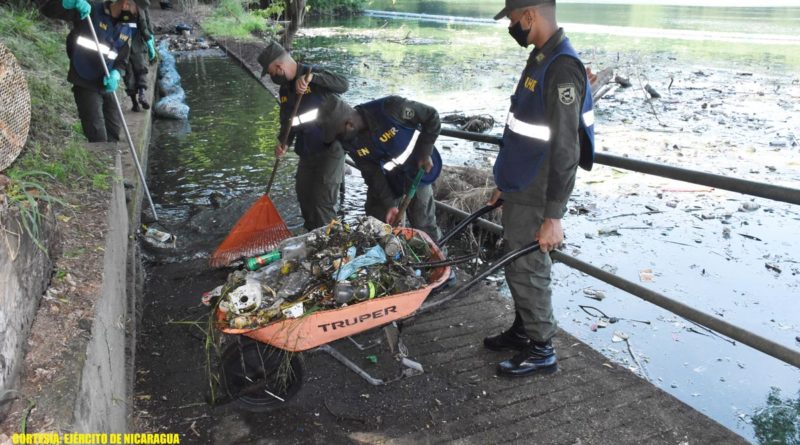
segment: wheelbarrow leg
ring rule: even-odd
[[[317,349],[328,354],[364,379],[369,383],[375,386],[387,384],[384,380],[375,378],[350,360],[333,347],[327,344],[318,347]]]
[[[408,350],[406,346],[403,342],[399,327],[396,322],[394,322],[384,327],[384,331],[386,335],[389,346],[391,352],[397,359],[405,369],[402,369],[402,376],[409,377],[424,373],[424,369],[420,363],[408,358]]]

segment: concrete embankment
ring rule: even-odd
[[[86,148],[95,153],[108,168],[110,187],[106,190],[93,190],[79,205],[48,210],[41,226],[43,250],[36,245],[11,214],[3,217],[4,239],[9,248],[0,249],[0,280],[4,288],[0,296],[0,333],[0,394],[13,394],[15,400],[0,407],[1,432],[9,435],[18,432],[23,418],[29,431],[127,432],[129,428],[132,395],[137,316],[143,276],[135,232],[139,224],[143,189],[133,164],[127,141],[116,143],[87,143]],[[125,117],[141,163],[146,168],[152,114],[147,111],[138,113],[125,112]],[[153,68],[148,81],[154,86],[155,72]],[[70,220],[85,221],[79,225],[65,223]],[[124,100],[123,109],[131,109]]]

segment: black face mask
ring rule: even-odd
[[[525,47],[529,47],[528,39],[528,35],[530,32],[530,27],[527,31],[522,29],[521,20],[512,26],[508,28],[508,32],[512,37],[520,46]]]
[[[134,22],[136,21],[136,17],[129,11],[122,10],[124,11],[121,12],[120,18],[119,20],[123,22]]]
[[[279,74],[281,75],[270,75],[270,77],[273,83],[280,85],[284,85],[288,83],[289,82],[288,78],[283,74]]]

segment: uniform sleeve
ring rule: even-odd
[[[414,152],[415,158],[420,159],[430,156],[433,150],[433,146],[440,133],[441,127],[441,122],[437,110],[430,106],[414,101],[408,100],[395,96],[386,103],[386,110],[397,119],[413,127],[420,127],[421,134],[418,139]]]
[[[566,205],[574,187],[580,153],[579,136],[580,117],[586,86],[586,76],[582,64],[574,58],[563,56],[556,59],[548,69],[544,83],[545,102],[551,134],[551,149],[544,218],[561,219],[566,211]]]
[[[52,19],[59,19],[76,23],[81,20],[77,11],[73,9],[68,10],[63,8],[61,0],[50,0],[45,2],[40,8],[40,12],[45,16]],[[95,7],[93,3],[91,7]]]
[[[288,102],[280,103],[279,112],[280,129],[276,137],[279,143],[283,143],[283,137],[289,125],[291,125],[290,120],[292,109],[288,106]],[[281,85],[279,89],[279,100],[284,97],[288,97],[289,91],[289,87],[286,85]],[[287,146],[291,144],[295,136],[294,131],[290,131],[289,137],[287,141]],[[293,83],[289,84],[293,86]]]
[[[113,69],[116,69],[120,74],[124,78],[126,70],[128,64],[130,52],[130,38],[126,43],[119,48],[117,57],[114,62]]]
[[[139,20],[138,26],[139,30],[142,34],[143,40],[146,41],[150,39],[154,35],[149,15],[149,9],[145,7],[146,8],[140,8]]]
[[[340,75],[321,68],[314,67],[313,78],[310,84],[320,86],[335,94],[343,94],[348,90],[349,86],[347,79]],[[308,68],[307,66],[303,66],[302,72],[307,72]]]
[[[384,208],[389,209],[395,205],[395,197],[384,174],[379,165],[374,162],[355,156],[354,160],[368,188],[370,195],[379,200]]]

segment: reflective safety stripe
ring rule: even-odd
[[[590,110],[585,113],[583,113],[583,121],[585,126],[588,127],[593,125],[595,120],[594,114],[593,110]]]
[[[308,123],[316,120],[318,113],[318,109],[313,109],[309,111],[295,117],[292,122],[292,126],[296,126]]]
[[[383,166],[386,171],[390,171],[399,165],[402,165],[409,157],[411,155],[416,144],[416,143],[421,131],[415,130],[413,135],[407,146],[401,154],[390,161],[384,164]]]
[[[516,119],[513,113],[509,113],[506,124],[509,129],[510,130],[518,134],[528,137],[545,141],[549,141],[550,137],[550,130],[548,126],[530,124],[520,120]]]
[[[134,23],[130,22],[132,23],[128,23],[125,25],[131,28],[138,28],[137,23]]]
[[[94,41],[83,36],[79,36],[76,42],[78,45],[96,52],[98,47]],[[100,52],[104,55],[110,60],[115,60],[118,54],[109,47],[101,43],[99,44]]]

